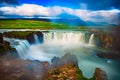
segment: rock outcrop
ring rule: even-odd
[[[95,80],[108,80],[107,77],[106,73],[102,70],[100,68],[96,68],[95,71],[94,76]]]
[[[43,41],[43,36],[42,32],[36,31],[13,31],[11,32],[5,32],[2,34],[6,37],[13,38],[21,39],[25,39],[28,40],[29,43],[32,44],[34,43],[34,36],[33,35],[35,34],[39,37],[40,41],[41,44]]]
[[[98,46],[108,49],[120,52],[120,44],[119,46],[120,42],[120,34],[119,36],[120,32],[120,28],[113,28],[108,31],[110,32],[106,31],[99,31],[95,32],[95,38],[96,42],[95,42],[97,46]]]
[[[101,58],[109,59],[120,60],[120,34],[119,36],[120,32],[120,28],[118,27],[114,27],[116,28],[111,28],[108,30],[104,31],[96,30],[98,31],[93,31],[93,32],[95,35],[95,44],[99,47],[103,48],[110,51],[104,52],[96,51],[96,55]]]

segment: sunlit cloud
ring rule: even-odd
[[[120,10],[116,9],[108,10],[103,10],[93,11],[85,9],[74,9],[66,7],[55,6],[51,7],[46,7],[34,4],[24,4],[19,6],[13,7],[10,6],[0,7],[0,12],[2,12],[1,16],[1,18],[3,14],[3,17],[7,15],[15,15],[25,17],[33,17],[34,19],[34,16],[38,16],[38,18],[42,17],[43,18],[47,18],[45,17],[52,19],[52,17],[55,18],[59,15],[64,13],[76,16],[85,21],[100,22],[105,22],[109,23],[111,22],[115,23],[116,22],[112,21],[115,17],[116,19],[118,15],[119,17]],[[84,4],[82,4],[80,5],[84,8],[86,8],[88,7]]]

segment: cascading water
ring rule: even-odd
[[[40,42],[38,37],[35,33],[33,36],[34,36],[34,42],[35,44],[39,44]]]
[[[28,50],[30,46],[30,45],[27,40],[24,40],[20,41],[18,45],[14,47],[17,51],[21,59],[26,59],[26,55]]]
[[[12,39],[3,37],[5,38],[3,39],[9,42],[10,42],[11,47],[16,49],[16,50],[18,54],[21,59],[27,59],[26,55],[28,50],[30,46],[29,42],[26,40]]]
[[[93,33],[90,37],[89,41],[89,45],[94,45],[94,35]]]
[[[61,44],[64,43],[62,44],[74,43],[79,44],[80,43],[84,43],[85,41],[85,33],[80,33],[66,32],[51,32],[47,33],[43,33],[44,35],[44,43],[49,43],[53,42],[56,43]]]

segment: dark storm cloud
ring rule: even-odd
[[[0,0],[0,3],[3,4],[18,4],[18,0]]]

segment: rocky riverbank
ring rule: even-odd
[[[15,57],[10,54],[12,53],[8,53],[4,55],[5,56],[0,57],[0,80],[68,80],[66,79],[71,80],[107,80],[107,78],[106,73],[99,68],[96,68],[95,72],[93,77],[89,79],[84,77],[82,74],[82,72],[79,68],[77,62],[78,64],[78,61],[76,57],[76,56],[68,54],[65,55],[61,58],[55,57],[50,61],[52,62],[51,65],[47,62],[34,61],[26,60],[22,60]]]

